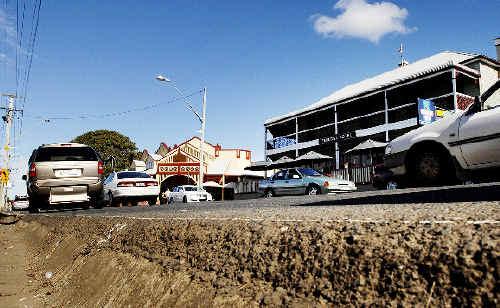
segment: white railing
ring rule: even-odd
[[[352,181],[355,183],[372,183],[373,167],[371,166],[366,167],[358,167],[346,169],[342,169],[332,170],[331,176],[334,177]]]

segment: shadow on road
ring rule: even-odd
[[[500,183],[487,183],[489,184],[451,186],[450,187],[412,189],[406,189],[390,191],[377,191],[371,192],[361,195],[344,195],[338,196],[334,199],[325,200],[300,204],[296,206],[317,206],[340,205],[384,204],[399,204],[422,203],[441,203],[464,202],[487,201],[500,201]]]

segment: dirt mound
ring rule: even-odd
[[[446,305],[498,306],[498,276],[500,272],[498,249],[499,230],[495,224],[455,224],[319,222],[252,222],[237,220],[229,221],[141,219],[123,218],[78,218],[33,216],[25,218],[22,227],[28,239],[30,273],[38,283],[36,291],[42,305],[71,306],[236,306],[327,304],[344,305]]]

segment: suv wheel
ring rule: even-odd
[[[29,204],[28,211],[31,213],[39,213],[40,211],[39,205],[37,200],[31,197],[29,197]]]

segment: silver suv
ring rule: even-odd
[[[41,145],[38,149],[34,150],[29,160],[29,174],[22,177],[27,181],[27,190],[29,198],[29,209],[33,212],[38,211],[42,207],[49,207],[60,204],[76,203],[81,204],[86,208],[90,205],[94,207],[102,207],[103,176],[104,168],[103,160],[99,156],[92,148],[86,145],[74,143],[58,143],[54,144]]]

